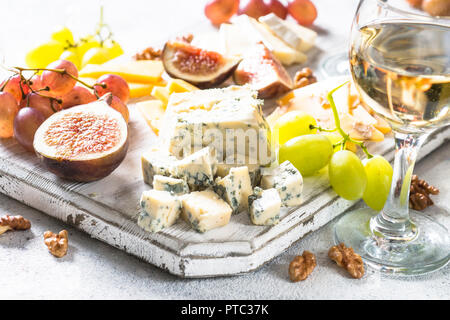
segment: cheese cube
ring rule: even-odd
[[[189,192],[189,188],[185,180],[159,175],[155,175],[153,178],[153,186],[154,190],[166,191],[176,195],[188,193]]]
[[[285,161],[276,168],[271,171],[269,175],[263,175],[261,179],[261,187],[267,189],[271,188],[275,188],[278,192],[280,196],[283,206],[299,206],[302,202],[301,196],[303,188],[303,181],[301,173],[288,161]]]
[[[170,94],[175,93],[189,92],[191,91],[198,90],[198,88],[191,84],[181,79],[170,79],[167,84],[167,88]]]
[[[237,154],[248,157],[255,164],[266,164],[272,162],[274,155],[270,141],[270,129],[262,113],[260,100],[256,99],[257,92],[248,87],[231,86],[226,88],[203,90],[181,93],[175,93],[170,96],[169,103],[163,119],[163,128],[160,132],[160,136],[167,146],[169,152],[179,157],[184,157],[192,153],[196,147],[214,146],[216,152],[216,156],[219,162],[227,157],[233,157]]]
[[[151,95],[156,98],[160,100],[165,108],[167,105],[170,94],[169,90],[165,87],[161,86],[154,86],[151,92]]]
[[[152,186],[154,175],[163,175],[167,176],[171,175],[173,170],[173,166],[177,160],[175,157],[160,149],[156,147],[148,151],[143,154],[141,158],[142,167],[144,182]]]
[[[160,100],[147,100],[149,101],[144,101],[136,103],[136,107],[140,112],[146,121],[148,126],[152,129],[154,133],[158,135],[162,124],[162,119],[164,116],[165,111],[165,107]]]
[[[175,163],[171,172],[174,176],[185,180],[193,191],[194,190],[205,188],[213,184],[214,178],[216,161],[215,157],[214,148],[206,147]]]
[[[167,191],[150,190],[142,192],[140,203],[143,210],[138,218],[138,225],[148,232],[157,232],[174,224],[180,215],[181,209],[181,201]]]
[[[231,168],[229,174],[223,178],[217,178],[216,183],[214,187],[215,191],[229,204],[233,211],[233,213],[237,213],[248,209],[248,198],[252,193],[252,187],[248,167],[244,166],[239,167]]]
[[[259,185],[261,174],[260,165],[251,161],[248,157],[240,158],[233,157],[232,159],[226,159],[222,162],[218,162],[216,166],[217,168],[216,175],[222,178],[229,174],[231,168],[246,166],[248,169],[251,182],[253,187]]]
[[[271,189],[264,190],[256,186],[253,193],[249,198],[249,212],[250,218],[253,224],[258,225],[274,225],[278,223],[280,218],[279,214],[281,206],[281,200],[277,190],[273,188]]]
[[[199,232],[203,232],[226,225],[229,221],[231,216],[232,210],[228,204],[217,195],[217,194],[210,190],[204,190],[206,191],[192,192],[189,194],[181,196],[182,206],[182,212],[181,214],[184,219],[191,224],[192,228]]]

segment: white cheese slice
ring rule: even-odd
[[[233,213],[237,213],[248,209],[248,198],[252,193],[252,186],[248,168],[249,167],[243,166],[239,167],[231,168],[228,175],[224,176],[226,177],[216,179],[216,183],[214,187],[215,191],[229,204],[233,211]]]
[[[176,178],[159,175],[154,175],[153,180],[153,186],[154,190],[165,191],[169,192],[172,194],[178,195],[183,194],[189,193],[189,188],[187,182],[183,179],[178,179]]]
[[[260,17],[258,20],[266,26],[274,34],[281,39],[287,44],[294,49],[300,51],[306,51],[313,47],[317,36],[316,32],[312,30],[302,26],[293,21],[288,20],[284,20],[272,13],[268,14],[268,15]]]
[[[211,190],[204,190],[206,191],[192,192],[189,194],[181,196],[182,206],[182,218],[191,224],[192,227],[197,231],[202,233],[212,229],[224,226],[229,223],[232,211],[231,207],[214,192]]]
[[[153,190],[143,191],[140,201],[142,211],[138,218],[138,225],[148,232],[157,232],[174,224],[180,215],[181,209],[181,201],[166,191]]]
[[[280,38],[275,35],[264,25],[257,21],[257,20],[246,15],[241,15],[233,18],[232,22],[238,27],[240,33],[245,34],[251,41],[256,42],[262,41],[267,48],[278,58],[283,65],[290,65],[296,63],[303,63],[307,60],[307,56],[304,53],[294,49],[286,44]]]
[[[281,200],[278,192],[275,188],[264,190],[256,186],[253,193],[249,198],[249,212],[250,218],[253,224],[258,225],[274,225],[278,223],[280,218]]]
[[[267,189],[271,188],[275,188],[278,192],[280,196],[283,206],[299,206],[302,202],[301,196],[303,188],[303,179],[301,174],[289,161],[285,161],[277,167],[271,171],[269,175],[263,175],[261,179],[261,187]]]

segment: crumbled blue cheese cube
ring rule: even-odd
[[[280,216],[281,200],[277,190],[273,188],[271,189],[264,190],[258,187],[257,186],[254,190],[253,194],[249,196],[249,212],[250,218],[253,224],[258,225],[274,225],[279,222]]]
[[[185,180],[159,175],[155,175],[153,178],[153,187],[155,190],[166,191],[177,195],[182,194],[189,193],[189,188],[187,183]]]
[[[246,166],[248,169],[252,186],[253,187],[259,185],[261,174],[260,166],[257,162],[252,161],[247,157],[234,157],[217,163],[216,167],[217,167],[216,175],[222,178],[229,174],[231,168]]]
[[[211,147],[206,147],[181,160],[178,160],[173,167],[172,173],[175,177],[183,179],[187,182],[191,190],[196,190],[206,188],[213,185],[216,166],[216,161],[214,151]]]
[[[300,205],[302,202],[301,196],[303,188],[303,181],[301,173],[288,161],[285,161],[276,168],[271,171],[269,175],[263,175],[261,179],[261,187],[267,189],[271,188],[275,188],[278,192],[282,201],[282,205],[287,207]]]
[[[241,167],[230,168],[229,174],[222,178],[217,178],[214,188],[217,193],[229,204],[233,211],[233,213],[237,213],[248,209],[248,198],[252,193],[252,187],[248,167],[243,166]]]
[[[194,192],[181,196],[182,206],[182,214],[183,219],[190,223],[193,229],[202,233],[212,229],[224,226],[229,223],[232,211],[231,207],[214,192],[211,190],[203,190],[205,191]]]
[[[152,149],[144,153],[141,158],[144,182],[152,186],[154,176],[157,175],[169,176],[171,174],[173,165],[177,160],[177,158],[167,152],[162,150],[158,148],[152,148]]]
[[[157,232],[174,224],[178,218],[181,212],[181,202],[177,197],[166,191],[153,190],[143,191],[140,201],[142,209],[141,213],[138,218],[138,225],[148,232]]]

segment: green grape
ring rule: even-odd
[[[82,67],[86,66],[88,64],[102,64],[110,60],[111,59],[109,53],[108,49],[103,47],[95,47],[90,49],[84,54],[84,55],[82,59]]]
[[[56,30],[56,31],[52,33],[51,38],[52,39],[57,41],[61,43],[65,46],[69,45],[69,44],[73,45],[74,43],[74,38],[72,33],[70,29],[66,27],[61,27]]]
[[[61,60],[66,60],[71,62],[78,68],[80,68],[81,63],[78,55],[76,51],[77,50],[65,50],[61,55],[59,58]]]
[[[316,129],[310,129],[310,125],[316,126],[317,124],[314,118],[310,115],[302,111],[295,110],[287,113],[283,115],[278,119],[276,121],[273,127],[272,131],[275,138],[278,133],[278,143],[281,145],[285,143],[289,140],[295,137],[308,134],[316,133]]]
[[[307,134],[309,135],[304,135],[291,139],[281,146],[279,150],[279,162],[281,163],[288,160],[300,171],[302,175],[307,176],[314,174],[328,164],[333,153],[333,148],[329,139],[321,135],[313,134]]]
[[[118,42],[111,40],[106,43],[105,46],[107,48],[111,59],[113,59],[123,54],[124,52],[122,48]]]
[[[367,178],[367,186],[363,195],[363,199],[368,206],[373,209],[379,211],[383,208],[388,197],[391,185],[393,170],[389,162],[381,156],[375,156],[369,159],[365,159],[363,162]]]
[[[64,45],[56,40],[52,40],[48,42],[40,45],[29,51],[26,56],[25,60],[28,67],[33,68],[44,68],[52,62],[58,60],[64,50]]]
[[[360,159],[353,152],[346,150],[340,150],[332,155],[328,168],[330,183],[334,191],[343,198],[349,200],[356,200],[362,197],[367,185],[367,176],[363,165]]]
[[[96,40],[94,36],[89,35],[89,36],[86,37],[80,40],[77,46],[77,53],[81,60],[84,56],[85,53],[92,48],[97,48],[101,47],[101,46],[100,42]]]

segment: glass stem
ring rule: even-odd
[[[421,146],[429,134],[408,134],[399,132],[395,132],[395,154],[394,167],[391,188],[389,196],[383,209],[376,217],[372,218],[370,225],[372,233],[377,237],[387,240],[396,241],[409,241],[415,238],[417,234],[417,228],[409,217],[409,198],[411,179],[418,152]]]

